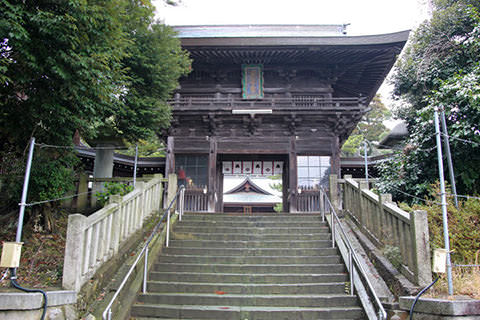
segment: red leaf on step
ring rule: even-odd
[[[216,294],[220,295],[224,295],[226,293],[223,291],[215,291]]]
[[[223,309],[226,310],[231,308],[228,307],[221,307],[218,309]]]

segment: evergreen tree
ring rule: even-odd
[[[155,132],[169,126],[170,110],[166,102],[171,92],[178,84],[178,78],[188,72],[190,63],[187,53],[183,51],[171,28],[165,26],[154,20],[154,9],[149,0],[75,0],[65,1],[49,0],[27,1],[0,0],[0,142],[0,151],[3,164],[8,159],[15,159],[15,164],[4,165],[1,170],[7,185],[11,205],[18,203],[21,180],[18,173],[23,170],[25,155],[24,150],[31,136],[35,136],[38,142],[54,145],[70,146],[76,129],[85,138],[100,136],[103,130],[116,133],[131,142],[151,137]],[[73,170],[76,163],[70,149],[36,149],[29,196],[29,201],[45,200],[59,197],[72,188]]]
[[[396,67],[394,81],[396,97],[402,102],[402,107],[395,111],[397,117],[406,121],[409,133],[405,150],[381,166],[382,177],[380,187],[381,191],[393,193],[398,199],[413,200],[405,196],[405,192],[420,197],[427,195],[429,186],[438,179],[437,157],[435,147],[435,131],[433,123],[433,113],[435,108],[443,108],[446,114],[454,165],[457,178],[457,190],[464,194],[477,194],[480,190],[480,173],[477,169],[480,165],[480,87],[479,83],[480,39],[480,2],[464,0],[458,1],[435,1],[435,8],[432,19],[419,26]]]

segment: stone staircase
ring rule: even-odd
[[[344,264],[337,250],[331,248],[330,233],[326,224],[322,223],[319,215],[308,214],[273,214],[251,215],[206,214],[189,214],[175,228],[170,247],[165,249],[149,275],[148,293],[139,295],[131,310],[131,319],[230,319],[241,320],[350,319],[366,319],[357,297],[344,293],[348,279]]]

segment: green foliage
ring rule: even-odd
[[[115,182],[106,182],[104,185],[104,190],[95,194],[97,198],[97,200],[102,207],[109,201],[111,195],[119,195],[123,196],[127,194],[132,191],[133,191],[133,186],[127,184]]]
[[[447,206],[449,230],[450,242],[450,247],[453,251],[452,256],[452,262],[459,264],[467,264],[474,263],[476,253],[480,248],[480,230],[478,227],[480,223],[480,200],[471,198],[464,201],[459,201],[459,209],[455,208],[452,197],[448,197]],[[431,188],[431,194],[434,200],[422,205],[414,205],[412,210],[423,210],[427,211],[428,215],[430,239],[431,249],[440,248],[444,248],[443,224],[442,209],[440,205],[439,187],[438,184]]]
[[[439,178],[435,145],[435,131],[433,123],[434,108],[439,107],[445,110],[447,121],[448,132],[451,137],[450,142],[457,181],[457,191],[462,194],[478,194],[480,190],[480,174],[477,169],[480,165],[480,88],[479,84],[480,74],[479,62],[480,58],[480,28],[479,1],[437,1],[433,18],[421,26],[416,31],[411,42],[396,67],[394,81],[396,97],[403,101],[402,107],[395,111],[396,116],[406,121],[409,134],[404,152],[396,155],[388,162],[382,164],[380,169],[382,177],[379,187],[383,192],[390,192],[397,195],[397,199],[412,202],[412,198],[405,197],[404,192],[422,197],[427,195],[428,186]],[[458,139],[471,141],[466,142]]]
[[[361,152],[362,147],[363,149],[365,139],[363,135],[359,134],[352,134],[343,145],[342,148],[342,152],[343,152],[345,156],[358,156]]]
[[[283,204],[281,203],[277,203],[276,205],[275,203],[274,210],[277,213],[282,213],[283,211]]]
[[[150,1],[110,0],[58,1],[45,0],[33,1],[0,0],[0,106],[0,155],[24,164],[24,148],[33,135],[38,142],[54,145],[71,145],[73,136],[77,129],[83,138],[93,138],[112,133],[134,143],[139,139],[148,140],[158,132],[168,127],[171,115],[167,101],[172,91],[178,84],[178,78],[190,71],[190,60],[171,29],[154,20],[154,8]],[[29,199],[49,199],[71,189],[73,164],[69,153],[57,153],[51,149],[45,149],[40,158],[35,157]],[[2,165],[2,175],[17,177],[20,169]],[[19,197],[18,188],[12,188],[9,195],[10,203],[18,202]]]
[[[389,110],[386,107],[381,100],[381,97],[378,93],[373,99],[369,106],[371,111],[364,115],[362,119],[358,124],[356,128],[352,133],[349,138],[344,144],[341,151],[347,156],[363,155],[364,150],[363,141],[367,140],[369,142],[377,142],[381,140],[388,130],[383,123],[384,121],[389,119],[391,115]],[[373,152],[371,143],[369,145],[369,150],[367,151],[370,155]]]
[[[165,147],[163,142],[155,134],[149,138],[145,140],[141,139],[135,144],[131,143],[127,143],[128,149],[126,150],[120,150],[117,152],[127,155],[131,156],[135,156],[135,145],[138,145],[138,157],[165,157]]]

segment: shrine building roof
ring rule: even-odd
[[[240,64],[262,64],[274,66],[303,66],[308,65],[329,75],[335,92],[335,97],[357,97],[362,96],[367,98],[367,104],[371,100],[387,75],[408,39],[409,31],[402,31],[394,33],[358,36],[345,36],[345,25],[223,25],[205,26],[174,26],[183,47],[190,52],[196,66],[201,65],[207,68],[220,68],[227,65]]]

